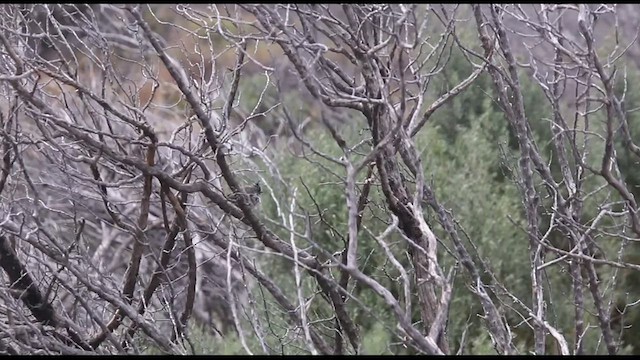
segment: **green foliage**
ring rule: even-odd
[[[288,186],[284,191],[283,198],[290,198],[295,187],[298,191],[296,201],[297,205],[311,215],[311,230],[313,243],[306,243],[299,239],[298,247],[311,247],[314,254],[320,259],[328,259],[329,255],[345,248],[347,239],[345,237],[348,230],[344,179],[346,170],[341,166],[325,159],[306,150],[306,161],[292,154],[282,155],[279,168]],[[387,263],[380,248],[369,234],[379,234],[386,228],[386,224],[380,222],[380,219],[387,221],[389,216],[377,207],[383,201],[378,189],[373,187],[369,198],[372,204],[365,212],[363,220],[363,231],[359,234],[360,265],[365,273],[371,274],[387,288],[394,289],[398,283],[390,278],[398,275],[396,269]],[[306,135],[311,140],[315,150],[329,156],[337,158],[343,154],[325,129],[312,129],[313,137]],[[357,287],[353,293],[367,308],[381,310],[376,316],[391,318],[381,300],[367,289]],[[364,123],[355,119],[352,124],[344,125],[340,134],[352,143],[361,140],[361,129]],[[358,304],[353,303],[355,322],[365,327],[372,326],[378,321],[368,313],[360,312]],[[331,315],[331,308],[324,304],[317,304],[316,311],[327,315]],[[275,216],[275,206],[271,201],[266,210],[269,216]],[[358,187],[362,186],[367,173],[363,172],[358,177]],[[290,269],[289,263],[284,261],[280,264],[282,269]],[[298,226],[302,233],[304,227],[304,220],[300,220]],[[339,274],[338,269],[332,269],[332,275],[337,278]],[[288,237],[287,231],[283,229],[279,235]]]
[[[389,335],[389,331],[383,327],[383,325],[377,322],[368,332],[366,337],[363,337],[362,346],[362,355],[393,355],[393,353],[389,351],[389,345],[392,339]]]
[[[441,135],[448,142],[454,142],[459,134],[469,129],[476,120],[478,116],[484,114],[496,116],[496,121],[502,121],[503,116],[496,101],[491,98],[493,84],[489,75],[485,73],[479,76],[467,90],[457,96],[436,112],[430,121],[438,127]],[[439,97],[448,92],[471,74],[473,69],[466,59],[461,55],[460,50],[454,49],[448,65],[442,70],[442,77],[436,77],[432,88]],[[488,134],[493,139],[500,134]]]
[[[423,150],[425,177],[430,180],[441,203],[451,210],[471,240],[478,247],[479,255],[489,263],[500,281],[521,298],[527,298],[529,268],[520,265],[528,263],[528,240],[521,227],[525,225],[521,211],[519,194],[513,182],[504,178],[502,172],[516,165],[501,157],[500,149],[508,150],[509,131],[505,120],[493,102],[490,88],[473,95],[477,88],[472,85],[470,93],[463,93],[456,100],[434,115],[434,127],[423,129],[416,139],[417,146]],[[450,347],[455,348],[468,321],[473,325],[467,330],[472,339],[464,353],[481,354],[495,353],[490,342],[481,339],[485,332],[477,315],[482,315],[482,310],[476,298],[464,288],[462,280],[456,282],[457,288],[452,305],[449,331]],[[454,260],[445,252],[441,251],[443,266],[454,266]],[[453,136],[447,121],[462,123]],[[436,234],[451,248],[448,237],[440,228]],[[464,105],[468,111],[456,113],[455,107]],[[464,271],[459,271],[464,278]]]
[[[220,341],[215,337],[201,327],[199,326],[191,326],[189,335],[191,342],[193,345],[193,355],[209,355],[213,354],[220,355],[245,355],[246,353],[243,348],[241,343],[236,334],[230,334]]]
[[[521,229],[523,222],[517,188],[503,173],[515,165],[501,156],[501,149],[508,149],[509,131],[503,116],[490,95],[490,81],[484,76],[479,82],[435,114],[430,125],[426,126],[416,137],[416,144],[423,153],[425,176],[432,182],[437,195],[446,207],[450,207],[474,243],[478,245],[479,255],[490,262],[499,279],[523,299],[528,293],[528,268],[520,265],[528,263],[528,241]],[[305,160],[288,153],[279,157],[279,168],[288,187],[283,190],[283,198],[291,196],[293,187],[298,189],[297,204],[312,214],[320,212],[312,221],[313,240],[319,248],[332,252],[344,248],[346,240],[339,234],[346,234],[347,224],[343,178],[344,168],[306,150]],[[396,295],[401,293],[396,279],[397,272],[387,261],[379,246],[369,234],[380,234],[386,227],[389,216],[384,210],[383,195],[374,187],[371,194],[371,203],[364,215],[363,228],[368,229],[360,234],[360,260],[365,272],[379,281]],[[380,333],[391,335],[381,328],[381,320],[388,328],[395,329],[395,321],[382,300],[367,289],[356,287],[354,294],[366,308],[376,309],[375,319],[359,306],[350,306],[357,323],[361,325],[362,339],[378,339]],[[481,324],[477,314],[482,314],[482,310],[469,292],[462,288],[457,291],[452,306],[449,334],[453,344],[461,335],[468,318],[476,325]],[[307,136],[316,150],[336,158],[343,155],[326,130],[312,128],[313,136]],[[341,134],[351,145],[363,140],[361,130],[366,124],[360,119],[355,119],[341,128]],[[393,234],[388,240],[397,256],[409,268],[404,252],[406,247],[398,234]],[[364,345],[367,353],[383,353],[381,349],[396,349],[388,346],[393,339],[385,337]],[[290,265],[284,261],[278,267],[270,266],[274,276],[280,279],[290,275]],[[466,76],[465,69],[456,72],[449,68],[448,76],[452,85]],[[268,200],[263,206],[269,217],[276,216],[275,204]],[[326,304],[314,304],[314,310],[319,314],[330,314],[331,310]],[[486,353],[477,339],[468,350],[472,353]],[[447,267],[454,266],[454,260],[442,250],[443,264]],[[482,327],[473,326],[472,336],[480,336],[484,331]],[[440,230],[436,229],[440,238],[446,242],[449,238]],[[287,231],[282,228],[281,236],[288,237]],[[452,57],[452,64],[457,64],[457,57]],[[417,321],[420,317],[417,312],[413,317]],[[297,228],[304,229],[302,220]],[[297,244],[302,247],[315,244]],[[318,251],[318,256],[327,256]],[[364,173],[359,180],[364,180]]]
[[[493,346],[490,338],[487,332],[482,332],[475,337],[470,340],[470,346],[473,350],[473,355],[497,355],[497,353]]]
[[[624,100],[623,105],[628,120],[631,137],[638,146],[638,137],[640,133],[640,114],[637,110],[640,106],[640,82],[639,84],[640,75],[638,71],[634,69],[627,69],[627,75],[628,79],[625,84],[622,80],[617,82],[616,93],[619,98]],[[616,154],[621,172],[630,189],[638,200],[640,197],[640,159],[628,149],[623,140],[622,130],[621,129],[616,139]]]
[[[628,122],[631,137],[637,146],[640,132],[640,114],[637,110],[640,106],[640,72],[634,68],[628,68],[626,72],[626,81],[618,80],[615,90],[618,98],[623,100],[623,106]],[[640,298],[640,272],[629,270],[622,270],[623,286],[617,300],[619,311],[626,310],[627,314],[623,316],[615,313],[615,318],[620,318],[620,326],[629,326],[633,329],[640,329],[640,314],[636,311],[629,311],[625,309],[625,304],[631,303]],[[638,202],[640,199],[640,158],[631,152],[624,142],[621,129],[615,141],[616,154],[620,172],[630,191]],[[624,260],[636,264],[640,263],[640,248],[636,242],[632,242],[628,247]],[[640,346],[636,345],[637,331],[626,331],[624,337],[629,346],[634,354],[640,354]]]
[[[493,85],[488,75],[482,75],[468,89],[435,113],[427,124],[414,138],[422,155],[425,177],[431,184],[440,202],[453,213],[461,228],[477,248],[475,256],[484,259],[500,282],[527,305],[531,306],[529,248],[521,196],[514,179],[517,175],[519,151],[517,141],[494,97]],[[282,149],[277,159],[278,167],[286,184],[272,184],[283,207],[297,189],[296,204],[310,214],[313,244],[297,238],[297,247],[310,249],[320,259],[326,259],[329,254],[344,248],[347,229],[347,214],[343,181],[345,169],[305,148],[303,157]],[[367,288],[349,288],[357,300],[349,303],[348,309],[360,328],[363,354],[396,354],[410,351],[403,348],[391,329],[396,329],[396,320],[382,300]],[[468,279],[464,269],[458,269],[447,332],[451,349],[457,349],[463,332],[467,327],[465,354],[496,354],[482,320],[483,311],[475,296],[467,290]],[[363,230],[359,235],[359,261],[364,271],[388,288],[398,298],[402,292],[397,281],[397,270],[389,264],[382,250],[371,235],[379,235],[387,226],[388,219],[383,194],[374,185],[363,219]],[[546,161],[551,163],[554,179],[562,179],[551,139],[550,123],[551,110],[541,89],[523,72],[520,78],[527,117],[537,145]],[[573,326],[573,303],[568,269],[559,265],[547,269],[546,285],[549,290],[550,322],[570,339]],[[436,77],[427,98],[434,99],[467,77],[472,70],[463,57],[454,51],[442,77]],[[343,155],[326,129],[317,124],[311,124],[304,135],[317,152],[336,158]],[[265,269],[292,299],[296,297],[290,261],[274,261]],[[354,115],[350,122],[340,127],[340,134],[350,145],[364,141],[366,122]],[[527,325],[514,327],[516,346],[524,353],[533,349],[532,332]],[[281,93],[290,114],[297,118],[311,116],[310,111],[302,107],[299,97]],[[397,258],[409,269],[405,254],[406,242],[395,232],[387,240]],[[587,353],[603,353],[603,346],[598,347],[598,330],[587,332],[583,345]],[[452,244],[430,210],[425,208],[425,216],[442,242],[451,250]],[[635,159],[620,158],[623,173],[628,181],[640,176]],[[584,220],[591,219],[598,213],[596,205],[604,194],[596,193],[584,202]],[[314,301],[310,309],[315,318],[325,319],[333,314],[331,308],[325,301]],[[270,315],[270,320],[286,325],[287,319],[276,311],[277,307],[267,296],[264,300],[272,307],[262,310]],[[522,324],[522,315],[505,306],[502,310],[510,325]],[[278,218],[275,202],[266,197],[262,206],[267,217]],[[640,91],[628,91],[625,105],[629,108],[640,106]],[[602,152],[603,144],[593,140],[588,160],[596,163]],[[445,270],[457,265],[454,258],[441,248],[439,255]],[[602,235],[598,241],[604,251],[612,255],[617,243]],[[603,182],[592,176],[585,181],[584,192],[594,191]],[[546,191],[538,177],[536,185],[546,208],[551,207],[551,199],[544,199]],[[586,323],[598,323],[591,311],[593,307],[586,296]],[[246,92],[243,99],[255,104],[262,88],[256,92]],[[636,113],[630,113],[634,134],[640,131]],[[303,286],[306,297],[317,290],[311,281]],[[550,242],[567,241],[562,233],[551,233]],[[305,232],[305,219],[296,219],[296,232]],[[636,275],[624,272],[625,282],[638,284]],[[613,275],[611,269],[597,269],[603,280]],[[551,218],[543,212],[541,231],[545,231]],[[273,229],[284,238],[289,238],[288,229]],[[555,351],[555,340],[548,339],[549,353]],[[632,285],[629,294],[640,294],[637,285]],[[365,175],[362,171],[358,180],[360,189]],[[421,318],[416,311],[412,319],[417,321]],[[593,122],[597,123],[599,114],[593,114]],[[339,272],[333,268],[331,275],[337,277]],[[282,339],[277,336],[272,339],[275,344]],[[625,351],[634,351],[628,344]],[[361,150],[366,154],[368,144]],[[327,327],[335,326],[329,321]]]

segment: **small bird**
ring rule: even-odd
[[[259,182],[257,182],[252,186],[247,186],[242,188],[242,190],[247,196],[248,194],[248,199],[244,196],[245,201],[251,206],[255,206],[260,203],[260,199],[261,189]],[[240,199],[243,198],[243,193],[235,192],[228,196],[228,199],[235,204],[238,205]]]

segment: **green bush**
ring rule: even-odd
[[[442,204],[452,211],[464,232],[478,249],[477,255],[489,264],[497,280],[531,308],[530,254],[521,196],[516,183],[518,151],[517,141],[495,100],[490,79],[483,74],[470,88],[434,114],[430,122],[414,138],[422,156],[425,176]],[[321,259],[345,246],[347,227],[347,216],[343,180],[346,172],[342,167],[306,150],[304,159],[282,148],[274,157],[286,184],[272,184],[282,205],[288,204],[294,186],[298,189],[296,203],[310,215],[313,244],[296,239],[298,247],[307,249]],[[348,310],[359,326],[363,354],[411,353],[394,334],[397,322],[382,300],[368,289],[357,286],[349,289],[357,300],[349,300]],[[370,234],[379,235],[386,228],[389,217],[383,195],[377,186],[373,186],[370,193],[371,202],[363,217],[363,230],[359,234],[359,261],[364,272],[380,282],[398,297],[402,292],[395,278],[399,275]],[[481,317],[483,312],[476,297],[467,289],[468,279],[464,269],[458,268],[447,333],[452,351],[457,350],[463,331],[468,327],[465,354],[495,354]],[[552,160],[553,177],[559,182],[561,176],[556,161],[549,128],[551,111],[540,89],[524,73],[521,79],[527,116],[538,146],[546,161]],[[549,322],[563,333],[571,344],[574,310],[568,269],[563,264],[548,268],[544,281],[548,292]],[[502,309],[510,325],[514,326],[515,344],[523,354],[533,349],[533,334],[512,303],[504,294],[500,294]],[[433,99],[472,72],[460,55],[454,53],[441,83],[437,81],[428,96]],[[268,267],[262,267],[292,299],[296,297],[290,261],[270,258]],[[343,155],[325,128],[315,123],[307,128],[306,137],[316,150],[336,158]],[[350,145],[364,140],[366,122],[354,115],[339,131]],[[288,320],[264,291],[259,291],[255,303],[268,305],[259,316],[266,316],[284,329]],[[317,300],[312,303],[310,314],[316,319],[327,319],[318,329],[334,327],[331,308],[326,302]],[[397,258],[409,269],[411,264],[406,260],[406,242],[395,232],[387,240]],[[550,219],[546,211],[552,204],[540,179],[536,177],[536,186],[543,201],[541,231],[545,232]],[[603,346],[598,347],[599,330],[587,332],[583,345],[587,353],[603,353]],[[425,216],[439,238],[450,250],[452,244],[437,222],[432,211],[425,206]],[[596,205],[604,194],[596,194],[584,203],[584,222],[598,214]],[[292,115],[307,116],[297,98],[282,94]],[[456,265],[455,259],[441,248],[439,254],[444,271]],[[290,337],[285,353],[304,353],[300,340]],[[276,206],[271,199],[265,198],[263,206],[266,217],[277,218]],[[602,235],[598,240],[605,252],[615,251],[617,243]],[[596,323],[586,287],[586,323]],[[602,153],[602,144],[594,141],[589,161],[596,161]],[[602,183],[598,178],[587,178],[584,191],[592,191]],[[304,295],[309,296],[317,290],[314,280],[304,281]],[[611,269],[598,269],[600,277],[605,281],[613,275]],[[282,334],[267,339],[274,348],[283,342]],[[561,232],[554,232],[549,239],[553,242],[567,241]],[[305,232],[305,219],[298,218],[295,225],[298,232]],[[632,164],[627,164],[625,169],[628,180],[634,177]],[[547,340],[549,354],[556,351],[555,339]],[[289,238],[288,230],[277,228],[275,232],[285,239]],[[414,305],[413,320],[419,321],[420,317]],[[358,179],[360,188],[365,175],[363,171]],[[325,330],[324,335],[332,339],[333,333]],[[338,273],[334,268],[330,275],[337,279]],[[257,342],[251,349],[259,353]],[[636,279],[625,273],[626,279]],[[235,345],[231,349],[244,351]]]

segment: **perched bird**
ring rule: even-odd
[[[239,192],[235,192],[228,196],[228,199],[235,204],[238,205],[240,199],[244,196],[248,196],[248,198],[244,197],[246,203],[252,206],[256,206],[260,201],[261,188],[259,182],[256,182],[254,185],[250,186],[243,187],[242,190],[245,194]]]

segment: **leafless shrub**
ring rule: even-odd
[[[277,321],[260,315],[273,305],[288,322],[279,346],[291,345],[311,354],[359,353],[363,339],[355,314],[372,312],[351,289],[357,286],[383,301],[395,322],[388,330],[414,353],[454,354],[447,331],[455,277],[460,276],[482,310],[483,325],[499,355],[519,353],[504,306],[521,315],[534,334],[534,353],[548,353],[547,334],[552,336],[561,354],[582,353],[586,297],[594,304],[599,330],[610,355],[619,351],[611,320],[612,300],[606,296],[598,268],[639,269],[622,257],[629,242],[640,236],[639,206],[619,172],[613,141],[620,136],[629,152],[639,157],[622,99],[613,87],[623,77],[617,65],[628,47],[620,42],[604,57],[594,42],[597,17],[616,18],[614,5],[459,6],[375,5],[177,5],[173,6],[65,5],[4,5],[0,13],[0,109],[2,152],[0,252],[2,290],[0,351],[11,353],[143,353],[148,345],[167,353],[192,353],[188,323],[194,321],[220,336],[236,333],[245,352],[276,353],[269,340]],[[527,222],[525,233],[530,246],[531,299],[518,298],[498,279],[424,176],[429,173],[414,140],[437,111],[486,73],[492,78],[497,101],[517,139],[517,177]],[[302,162],[322,167],[318,158],[339,168],[347,227],[333,233],[346,242],[337,253],[314,240],[310,225],[312,216],[323,222],[321,208],[314,214],[299,204],[304,192],[315,201],[309,189],[292,188],[279,172],[278,152],[288,145]],[[540,151],[524,108],[520,69],[526,70],[543,90],[554,113],[549,121],[554,157],[550,160]],[[574,341],[549,321],[547,273],[557,263],[568,265],[575,309]],[[365,231],[399,275],[396,295],[361,263]],[[449,62],[453,49],[462,53],[473,71],[438,97],[429,87]],[[258,180],[276,211],[272,218],[248,201],[229,201],[229,195]],[[240,81],[258,72],[267,79],[248,110],[237,104],[244,95]],[[381,209],[385,231],[375,233],[362,223],[366,209]],[[284,97],[293,88],[311,116],[298,119]],[[341,153],[337,156],[318,148],[313,137],[326,131]],[[345,136],[341,129],[355,118],[367,124],[357,140]],[[593,239],[603,233],[618,245],[614,261]],[[570,243],[567,250],[548,241],[551,231],[560,231]],[[269,267],[283,261],[290,269],[285,279],[273,276]],[[461,37],[464,18],[474,21],[475,40]],[[328,319],[309,309],[319,302],[332,311]],[[595,219],[583,219],[585,205],[600,209]],[[388,239],[394,234],[402,237],[401,256]],[[605,230],[599,222],[612,216],[620,221]],[[444,268],[443,256],[453,258],[460,268]],[[381,190],[381,202],[372,200],[373,188]],[[427,208],[435,214],[435,222],[425,219]],[[593,124],[594,113],[603,115],[601,124]],[[575,15],[575,30],[564,25]],[[443,253],[444,241],[453,248]]]

